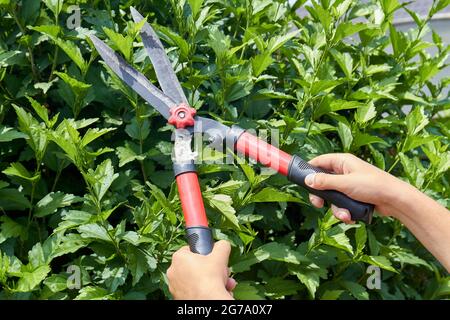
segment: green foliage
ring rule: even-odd
[[[449,80],[434,78],[446,65],[449,49],[437,33],[432,33],[433,44],[424,40],[430,18],[449,4],[446,0],[435,1],[429,16],[423,18],[408,10],[418,27],[404,33],[391,24],[394,11],[403,10],[398,1],[372,0],[368,3],[348,0],[310,1],[307,17],[299,18],[294,11],[306,1],[297,1],[292,7],[285,1],[252,0],[124,1],[76,1],[81,6],[81,27],[71,30],[66,26],[67,7],[75,1],[0,1],[0,252],[0,299],[158,299],[170,297],[165,273],[173,253],[185,243],[181,208],[171,167],[170,131],[161,117],[104,66],[86,35],[96,33],[153,81],[157,79],[139,41],[140,24],[134,25],[128,9],[132,3],[151,22],[167,47],[167,51],[191,105],[207,116],[247,128],[280,130],[280,148],[308,159],[323,153],[344,151],[353,153],[403,179],[450,207]],[[254,164],[224,165],[205,163],[198,167],[207,212],[216,238],[232,242],[231,269],[239,284],[234,295],[238,298],[263,299],[400,299],[449,298],[450,280],[444,269],[397,220],[375,216],[373,225],[343,225],[328,211],[311,208],[305,192],[278,175],[268,175]],[[382,290],[367,289],[367,266],[375,265],[382,269]],[[73,287],[73,270],[79,270],[81,288]],[[433,56],[425,50],[433,47]]]

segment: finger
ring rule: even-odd
[[[338,219],[345,223],[350,224],[354,224],[355,222],[351,220],[351,215],[349,211],[347,209],[343,208],[336,207],[335,205],[332,205],[331,208],[332,211],[334,216]]]
[[[308,162],[314,166],[334,172],[334,173],[345,174],[349,173],[355,170],[358,164],[362,161],[357,157],[349,153],[330,153],[326,154],[316,157]]]
[[[209,254],[219,260],[222,263],[226,266],[228,266],[229,255],[230,255],[231,250],[231,246],[229,242],[224,240],[220,240],[214,244],[214,246],[213,251]]]
[[[185,246],[181,247],[178,251],[182,252],[185,251],[190,251],[190,247],[188,246]]]
[[[232,278],[228,278],[226,285],[226,290],[230,292],[234,290],[237,284],[236,280]]]
[[[311,194],[309,194],[309,198],[312,205],[317,208],[322,208],[324,205],[324,200],[321,198],[315,195]]]
[[[309,161],[310,164],[336,173],[343,173],[343,169],[342,171],[344,160],[344,154],[334,153],[330,153],[332,154],[327,154],[321,155]]]
[[[310,187],[314,189],[321,190],[335,190],[340,191],[345,193],[348,186],[348,177],[343,175],[339,175],[320,173],[314,173],[306,176],[305,180],[305,184]]]

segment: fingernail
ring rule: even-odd
[[[306,176],[305,181],[306,185],[311,186],[313,185],[314,181],[314,175],[316,174],[310,174]]]

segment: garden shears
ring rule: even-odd
[[[217,121],[196,115],[196,110],[190,106],[161,42],[149,23],[145,22],[140,31],[143,44],[154,68],[161,89],[157,88],[141,73],[132,67],[117,53],[94,35],[89,36],[106,65],[120,78],[161,114],[168,122],[176,128],[174,150],[173,167],[185,222],[188,243],[192,252],[206,255],[212,251],[213,245],[213,237],[208,222],[194,162],[195,156],[191,148],[191,139],[194,133],[206,133],[211,144],[222,144],[231,142],[232,150],[253,159],[287,177],[291,181],[305,188],[310,192],[339,207],[348,209],[353,220],[358,220],[370,224],[374,208],[372,204],[365,203],[352,199],[340,192],[333,190],[316,190],[306,186],[305,179],[308,174],[321,172],[330,173],[320,168],[312,166],[297,155],[291,155],[260,139],[235,125],[229,127]],[[134,22],[139,23],[144,19],[142,15],[131,7],[131,12]]]

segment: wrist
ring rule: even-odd
[[[226,289],[225,285],[221,282],[219,282],[215,284],[210,282],[208,284],[201,288],[199,288],[197,292],[199,293],[197,299],[204,300],[232,300],[233,298],[229,292]]]
[[[387,194],[383,197],[386,199],[386,205],[389,209],[389,215],[401,221],[405,219],[408,215],[410,211],[411,206],[415,204],[415,200],[420,192],[410,184],[395,177],[393,182],[389,185],[392,187],[386,189]]]

